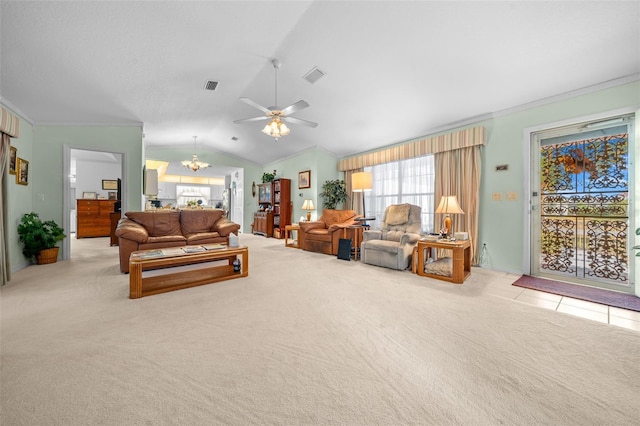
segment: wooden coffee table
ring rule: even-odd
[[[136,251],[132,253],[129,261],[130,277],[130,299],[140,298],[145,296],[202,285],[236,278],[247,277],[249,273],[248,262],[248,247],[223,248],[193,252],[186,252],[182,249],[193,250],[197,245],[164,249]],[[240,257],[241,264],[239,272],[234,271],[233,262]],[[143,276],[143,271],[147,271],[146,276]]]

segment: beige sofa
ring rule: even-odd
[[[237,235],[240,225],[233,222],[224,217],[224,210],[217,210],[187,209],[183,210],[162,210],[139,212],[127,212],[119,222],[115,232],[119,240],[120,272],[129,273],[129,258],[132,252],[139,250],[155,249],[213,243],[228,243],[228,236],[232,233]]]

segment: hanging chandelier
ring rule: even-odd
[[[206,169],[211,164],[199,161],[197,154],[196,145],[196,140],[197,136],[193,136],[194,140],[194,152],[192,160],[185,160],[181,162],[182,165],[191,170],[195,172],[201,169]]]

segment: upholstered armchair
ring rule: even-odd
[[[361,256],[364,263],[400,270],[408,269],[413,249],[421,237],[421,207],[409,204],[400,204],[387,207],[380,230],[364,230],[363,235],[363,241],[361,245]]]
[[[317,221],[307,222],[300,222],[299,239],[300,247],[304,250],[318,252],[326,254],[337,255],[340,238],[344,238],[344,229],[350,226],[360,224],[355,219],[359,217],[354,210],[340,210],[324,209],[321,217]]]

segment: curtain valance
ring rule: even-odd
[[[469,147],[473,146],[486,144],[486,134],[484,126],[479,126],[463,130],[432,137],[428,137],[404,144],[340,160],[338,164],[338,170],[343,171],[359,169],[369,166],[418,157],[426,155]]]
[[[10,112],[4,107],[0,106],[0,132],[4,133],[10,136],[15,138],[19,137],[20,131],[20,124],[19,117]]]

